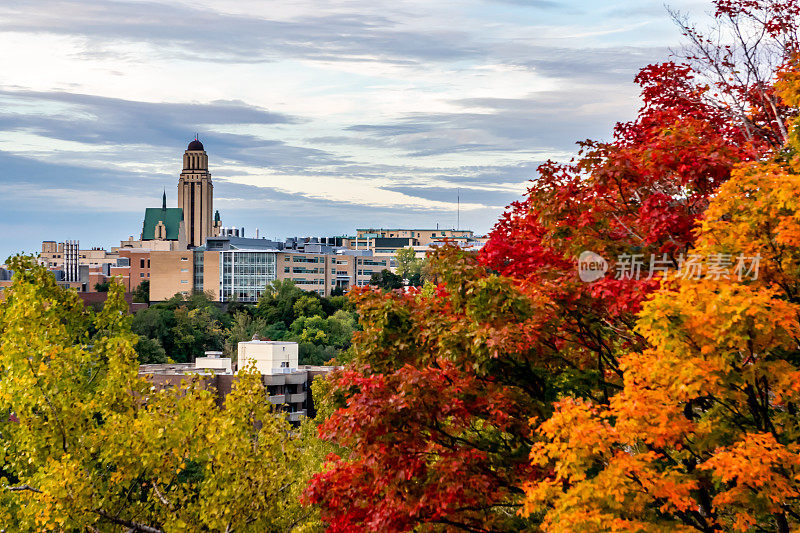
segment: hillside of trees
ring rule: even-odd
[[[300,364],[321,365],[336,357],[349,347],[352,335],[357,329],[357,317],[352,306],[344,296],[321,297],[313,292],[302,291],[289,280],[278,281],[270,285],[258,303],[254,305],[231,302],[223,305],[213,301],[202,292],[185,297],[177,295],[165,302],[156,303],[136,313],[132,321],[132,331],[140,337],[136,349],[140,363],[190,362],[207,351],[223,351],[225,355],[235,360],[238,342],[251,340],[255,334],[264,340],[282,340],[298,342]]]

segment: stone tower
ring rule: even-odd
[[[182,208],[188,247],[192,248],[204,245],[206,238],[212,236],[213,187],[208,169],[208,157],[201,142],[196,137],[189,145],[183,156],[183,169],[180,175],[178,186],[178,206]]]

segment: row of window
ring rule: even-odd
[[[324,285],[324,279],[313,279],[293,278],[293,282],[297,285]]]

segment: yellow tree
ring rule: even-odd
[[[309,472],[317,469],[322,451],[308,426],[293,430],[282,416],[271,411],[264,386],[257,375],[243,376],[220,409],[215,394],[190,383],[179,389],[156,390],[139,377],[134,346],[137,336],[130,332],[120,285],[111,285],[107,306],[98,314],[85,310],[76,293],[58,287],[52,275],[28,258],[13,257],[14,283],[0,309],[0,450],[2,461],[0,488],[0,521],[22,531],[61,530],[169,532],[174,531],[311,531],[320,526],[314,510],[300,507],[298,497]]]

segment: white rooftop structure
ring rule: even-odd
[[[238,343],[238,367],[240,371],[254,366],[256,370],[263,375],[270,375],[286,373],[297,369],[299,352],[297,342],[252,340]]]

